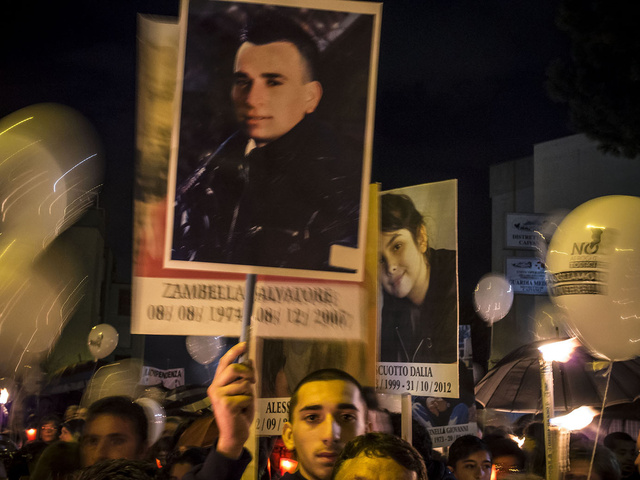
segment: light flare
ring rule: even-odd
[[[599,413],[592,408],[587,406],[583,406],[574,410],[568,414],[550,419],[551,424],[570,431],[580,430],[588,426],[592,422],[594,417]]]
[[[579,345],[579,343],[576,338],[570,338],[570,339],[562,341],[545,344],[538,347],[539,351],[540,351],[545,362],[551,362],[553,361],[563,363],[568,362],[573,352]]]

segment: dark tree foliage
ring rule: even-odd
[[[552,98],[568,104],[573,127],[599,143],[602,151],[631,158],[636,157],[640,152],[640,2],[625,0],[561,0],[557,21],[559,28],[567,32],[571,41],[571,62],[564,62],[559,60],[552,64],[548,71],[548,86]]]

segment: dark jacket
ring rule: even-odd
[[[244,449],[239,459],[236,460],[230,459],[219,453],[212,447],[207,456],[204,463],[196,466],[182,477],[185,480],[207,480],[211,479],[224,480],[240,480],[252,457],[248,450]]]
[[[457,361],[457,331],[458,327],[457,308],[457,289],[456,252],[452,250],[435,250],[430,249],[428,255],[431,269],[428,290],[424,300],[420,306],[416,306],[407,298],[397,298],[385,292],[381,317],[381,362],[426,363],[452,363]],[[418,315],[415,330],[412,328],[411,315]]]
[[[337,270],[329,265],[329,251],[332,244],[357,247],[362,160],[362,153],[341,139],[327,126],[308,115],[284,136],[244,155],[248,139],[241,131],[234,134],[213,154],[206,158],[198,170],[177,189],[174,237],[172,259],[179,260],[321,270]]]
[[[283,480],[307,480],[300,472],[298,469],[294,474],[286,473],[280,478]]]

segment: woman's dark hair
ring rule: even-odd
[[[416,244],[418,243],[420,228],[425,225],[424,217],[416,208],[411,198],[406,195],[388,193],[381,196],[381,232],[389,232],[402,229],[406,229],[410,231]]]
[[[455,468],[457,462],[466,459],[471,455],[479,451],[486,451],[491,458],[491,453],[488,446],[479,438],[473,435],[465,435],[456,439],[452,444],[449,449],[447,464],[452,467]]]

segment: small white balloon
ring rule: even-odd
[[[212,362],[222,355],[224,346],[220,336],[188,336],[185,341],[187,350],[190,355],[194,360],[203,365],[206,365]]]
[[[88,347],[93,357],[97,359],[101,359],[111,354],[115,349],[117,347],[119,335],[114,327],[108,324],[100,324],[93,327],[90,332],[88,338]]]
[[[474,302],[476,311],[487,323],[492,324],[504,318],[509,312],[513,303],[514,293],[512,287],[506,278],[502,275],[492,273],[483,276],[478,283],[474,292]]]

